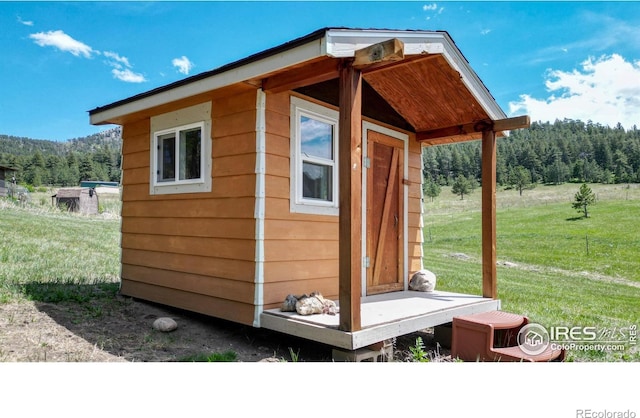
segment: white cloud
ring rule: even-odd
[[[491,29],[485,29],[481,30],[480,34],[482,35],[486,35],[490,33],[491,31]]]
[[[529,114],[532,120],[551,121],[567,118],[585,122],[590,120],[596,123],[612,126],[620,123],[627,129],[640,124],[640,61],[628,62],[619,54],[612,55],[604,55],[597,59],[591,57],[581,63],[581,68],[568,72],[560,70],[548,70],[544,85],[551,94],[547,99],[537,99],[528,94],[521,95],[519,100],[509,103],[510,114]]]
[[[172,61],[172,65],[177,68],[178,72],[182,73],[183,74],[188,75],[194,65],[186,56],[183,56],[179,58],[174,58]]]
[[[59,29],[55,31],[41,32],[29,35],[30,38],[34,40],[34,42],[40,46],[51,46],[65,52],[69,52],[75,56],[79,56],[81,55],[89,59],[93,53],[97,53],[91,47],[81,42],[74,39]]]
[[[106,51],[102,54],[109,59],[109,60],[108,64],[116,68],[121,69],[124,67],[130,68],[131,66],[127,58],[123,57],[116,53],[114,52]]]
[[[147,81],[145,77],[141,74],[135,73],[129,69],[121,69],[115,68],[111,70],[114,77],[122,81],[134,83],[141,83]]]
[[[34,24],[34,22],[32,21],[27,21],[23,20],[19,15],[17,18],[17,20],[18,22],[26,26],[33,26]]]
[[[127,57],[121,56],[118,53],[110,51],[106,51],[102,53],[107,59],[106,65],[113,66],[112,73],[115,78],[125,82],[138,83],[146,82],[147,80],[142,74],[133,72],[132,67]]]
[[[117,52],[95,50],[83,43],[72,38],[61,30],[41,32],[30,35],[30,38],[37,44],[41,46],[51,46],[65,52],[69,52],[76,56],[83,56],[90,59],[94,55],[103,55],[106,59],[105,65],[112,67],[112,73],[115,78],[126,82],[139,83],[148,81],[142,74],[133,72],[132,67],[127,57],[121,56]]]
[[[433,3],[429,4],[426,4],[422,6],[422,10],[428,13],[428,14],[425,19],[428,20],[435,16],[442,14],[444,10],[444,7],[438,7],[437,3]]]

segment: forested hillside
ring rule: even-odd
[[[58,142],[0,135],[0,165],[8,166],[17,169],[16,179],[19,184],[38,186],[44,185],[53,186],[76,186],[83,180],[120,181],[121,147],[121,130],[119,127],[85,137],[71,139],[65,142]]]
[[[500,185],[514,185],[520,182],[555,184],[567,182],[616,183],[640,183],[640,130],[635,126],[627,131],[620,125],[613,128],[591,123],[565,119],[554,123],[533,122],[529,129],[514,131],[507,137],[498,139],[497,160],[497,180]],[[478,181],[481,177],[481,150],[479,140],[455,145],[427,147],[423,150],[424,172],[427,181],[442,185],[451,185],[459,175]]]
[[[640,130],[635,126],[626,131],[622,126],[610,127],[592,123],[565,119],[554,123],[533,122],[529,129],[514,131],[507,137],[498,139],[497,174],[498,183],[503,186],[530,183],[594,182],[599,183],[640,183]],[[16,176],[18,183],[28,185],[74,186],[85,180],[120,181],[120,162],[121,132],[120,127],[86,137],[57,142],[0,135],[0,164],[18,169]],[[450,185],[460,176],[477,181],[481,180],[481,150],[479,140],[460,144],[426,147],[423,152],[425,181],[441,185]]]

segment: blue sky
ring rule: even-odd
[[[91,126],[86,111],[231,62],[327,26],[371,28],[447,30],[502,108],[510,115],[529,114],[533,120],[577,119],[611,125],[621,122],[626,129],[640,123],[640,2],[493,2],[411,1],[231,2],[0,2],[0,114],[0,133],[41,139],[62,140],[83,136],[108,128]]]

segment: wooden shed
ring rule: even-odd
[[[99,200],[96,190],[91,188],[74,187],[76,188],[62,188],[58,190],[56,194],[51,197],[54,202],[54,205],[60,208],[64,208],[69,211],[84,214],[91,215],[99,213]]]
[[[12,183],[13,173],[15,173],[16,169],[6,166],[0,165],[0,197],[6,197],[10,195],[11,187]]]
[[[452,320],[452,316],[498,309],[495,243],[495,140],[503,131],[528,126],[528,117],[507,118],[446,32],[326,28],[211,71],[205,72],[90,111],[91,124],[117,124],[123,127],[122,169],[122,246],[121,293],[241,323],[288,333],[351,350]],[[422,146],[482,139],[483,184],[483,295],[409,292],[408,278],[423,267],[422,198]],[[287,295],[317,291],[339,303],[339,315],[302,315],[278,310]]]

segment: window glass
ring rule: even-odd
[[[305,198],[329,201],[333,201],[332,190],[333,186],[332,171],[333,171],[332,166],[306,162],[303,162],[303,197]]]
[[[159,152],[158,157],[158,177],[157,181],[160,182],[175,181],[175,135],[171,133],[158,136],[158,148]]]
[[[201,129],[199,127],[187,130],[180,131],[180,158],[179,162],[180,172],[180,180],[199,179],[201,176]]]
[[[333,160],[333,125],[302,115],[300,119],[301,150],[303,155]]]

